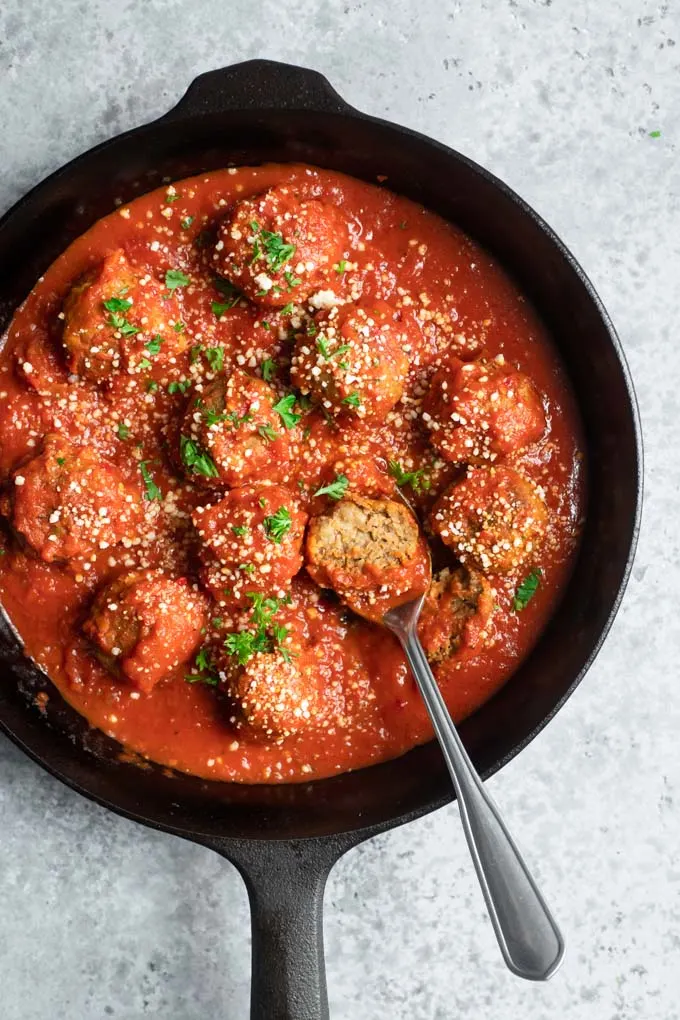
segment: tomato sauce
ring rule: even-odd
[[[543,491],[548,515],[547,539],[531,563],[541,581],[526,607],[518,611],[515,600],[527,567],[492,578],[494,611],[487,641],[473,656],[445,661],[434,668],[452,716],[460,722],[493,695],[528,653],[551,614],[567,580],[578,543],[584,504],[583,446],[576,407],[553,344],[534,310],[494,259],[455,226],[389,190],[324,170],[294,164],[213,171],[146,194],[97,222],[54,262],[13,317],[0,359],[0,477],[8,491],[19,468],[39,451],[45,435],[57,433],[88,448],[117,467],[142,503],[144,517],[139,540],[61,562],[43,562],[6,524],[0,561],[0,599],[30,654],[74,708],[129,750],[166,765],[210,779],[274,783],[320,778],[388,759],[432,738],[431,726],[396,640],[384,629],[355,616],[313,585],[303,571],[293,582],[294,599],[289,614],[313,638],[327,698],[339,707],[331,724],[270,741],[237,725],[224,697],[210,685],[186,682],[192,664],[183,663],[148,693],[139,692],[97,658],[81,627],[98,590],[125,570],[161,570],[198,576],[191,511],[218,498],[184,475],[177,454],[178,429],[193,387],[236,368],[261,378],[267,360],[271,384],[282,398],[288,393],[291,340],[282,308],[263,308],[245,300],[215,311],[214,304],[231,304],[213,287],[215,227],[233,203],[281,184],[336,207],[351,226],[335,289],[348,301],[360,294],[398,307],[409,336],[407,393],[418,400],[436,368],[453,355],[464,360],[500,355],[531,379],[545,406],[547,426],[540,440],[506,459]],[[187,342],[175,358],[150,361],[144,372],[114,372],[104,385],[69,374],[61,341],[64,302],[74,283],[118,250],[139,271],[162,284],[169,271],[192,283],[167,288],[175,324]],[[377,464],[385,479],[388,464],[424,471],[429,487],[402,485],[423,520],[457,470],[436,456],[418,418],[401,412],[399,406],[375,419],[355,419],[345,429],[314,407],[306,409],[295,438],[294,470],[285,476],[274,452],[259,477],[296,489],[305,513],[319,513],[326,503],[316,492],[340,474],[359,490]],[[209,640],[221,635],[225,616],[214,606],[207,629]],[[454,562],[450,549],[435,547],[436,566]],[[206,360],[205,349],[223,352]]]

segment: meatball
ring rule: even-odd
[[[421,642],[430,661],[435,664],[455,658],[461,661],[475,654],[484,643],[494,606],[493,592],[489,581],[478,571],[460,565],[451,570],[445,569],[434,578],[423,605],[418,629]]]
[[[365,307],[349,306],[333,309],[315,324],[318,331],[314,336],[303,334],[298,337],[292,361],[291,376],[294,385],[333,415],[343,414],[360,418],[384,416],[402,397],[410,362],[403,348],[408,345],[408,338],[395,321],[392,309],[382,302]]]
[[[186,471],[194,482],[210,486],[237,486],[257,478],[266,470],[268,474],[284,471],[290,461],[290,439],[280,416],[274,409],[277,394],[268,383],[237,369],[229,378],[219,376],[205,388],[199,398],[192,401],[184,421],[180,441],[180,456]]]
[[[493,462],[500,455],[512,453],[537,441],[545,431],[546,419],[541,398],[530,379],[522,373],[510,370],[501,355],[497,360],[465,363],[456,362],[453,366],[439,369],[434,376],[423,404],[422,419],[429,431],[432,445],[449,461],[478,464]]]
[[[314,726],[322,713],[322,692],[317,664],[302,657],[284,658],[279,651],[254,654],[245,665],[232,670],[228,685],[228,691],[236,704],[243,722],[253,731],[268,738],[287,737]]]
[[[182,334],[174,330],[171,324],[180,319],[176,299],[158,280],[132,267],[122,251],[116,251],[72,288],[64,303],[63,314],[64,320],[63,343],[68,355],[68,367],[71,372],[97,383],[104,382],[116,370],[147,371],[149,364],[165,362],[185,350],[188,341]]]
[[[333,267],[340,262],[349,240],[346,219],[337,208],[314,199],[300,201],[289,187],[275,187],[258,196],[240,201],[219,228],[215,259],[217,269],[250,299],[266,306],[285,306],[291,301],[300,303],[339,277]]]
[[[284,596],[292,578],[303,567],[301,549],[307,517],[300,509],[296,497],[290,490],[278,485],[259,484],[233,489],[219,503],[206,507],[197,507],[193,515],[193,521],[202,543],[202,581],[221,605],[246,606],[250,592],[264,592],[277,596]]]
[[[14,528],[45,562],[68,561],[117,544],[127,537],[133,538],[142,520],[141,493],[128,483],[119,469],[99,455],[93,448],[75,445],[58,434],[46,436],[42,452],[13,474],[13,489],[5,503],[4,509]]]
[[[119,670],[141,691],[148,692],[177,667],[191,657],[201,640],[201,633],[207,622],[209,600],[185,578],[174,579],[160,570],[126,572],[99,592],[83,627],[85,633],[104,655],[112,668]]]
[[[514,469],[498,465],[494,467],[470,467],[462,479],[448,488],[433,506],[430,519],[432,530],[450,547],[465,564],[471,563],[488,573],[506,573],[524,564],[536,550],[542,540],[547,522],[547,511],[541,489]]]
[[[425,591],[429,583],[429,557],[416,520],[405,504],[387,499],[373,499],[355,495],[348,495],[325,513],[311,520],[306,540],[306,565],[308,573],[320,586],[332,589],[356,612],[371,619],[380,619],[391,606],[400,604]]]

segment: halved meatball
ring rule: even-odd
[[[506,573],[526,563],[535,553],[543,538],[547,522],[547,511],[541,489],[514,469],[499,465],[494,467],[470,467],[462,479],[449,487],[434,505],[430,518],[431,527],[465,564],[471,563],[488,573]]]
[[[119,469],[103,458],[91,447],[75,445],[57,433],[46,436],[41,453],[13,473],[12,490],[6,499],[3,510],[13,526],[45,562],[66,561],[114,546],[127,537],[133,538],[143,517],[140,491],[128,483]]]
[[[106,257],[97,267],[72,288],[64,303],[63,313],[64,319],[63,342],[67,352],[69,370],[94,382],[105,382],[115,370],[146,372],[149,364],[161,364],[185,350],[188,340],[170,325],[180,319],[176,298],[158,280],[132,266],[120,249]]]
[[[444,569],[434,579],[423,605],[418,629],[421,642],[430,661],[435,664],[454,658],[462,660],[473,656],[484,643],[494,604],[493,593],[490,583],[480,572],[461,565],[451,569]]]
[[[409,368],[408,358],[403,348],[409,340],[394,319],[394,312],[386,303],[377,303],[367,307],[349,306],[331,309],[327,316],[317,319],[315,335],[303,334],[298,337],[292,361],[291,376],[294,385],[333,415],[344,414],[358,418],[379,417],[387,413],[401,398]]]
[[[541,398],[529,377],[508,367],[503,357],[494,360],[463,363],[457,361],[435,373],[423,404],[422,419],[429,431],[432,444],[448,461],[475,464],[491,463],[500,455],[512,453],[537,441],[545,431],[546,419]]]
[[[292,578],[303,567],[301,550],[307,515],[300,510],[295,494],[282,486],[262,484],[245,486],[231,490],[220,502],[208,507],[197,507],[192,518],[202,543],[201,556],[203,561],[202,580],[220,604],[228,606],[244,606],[248,604],[248,593],[265,592],[279,597],[285,595]]]
[[[339,263],[348,244],[347,220],[337,208],[314,199],[301,201],[289,186],[273,188],[258,196],[240,201],[220,226],[214,259],[218,271],[252,300],[268,306],[284,306],[291,302],[302,302],[315,292],[327,286],[329,280],[339,277],[332,267]]]
[[[380,619],[390,606],[402,603],[424,591],[429,584],[429,557],[416,520],[405,504],[387,499],[372,499],[356,495],[348,495],[326,512],[310,521],[306,543],[306,565],[308,573],[322,587],[331,588],[356,612],[371,619]]]
[[[181,430],[180,454],[183,465],[194,483],[210,486],[237,486],[257,478],[265,469],[271,476],[271,469],[284,471],[290,460],[290,440],[280,416],[274,409],[277,400],[276,393],[268,383],[237,369],[229,377],[219,376],[203,390],[196,399],[192,399]]]
[[[191,657],[201,640],[201,631],[206,625],[208,614],[208,599],[187,578],[174,579],[160,570],[126,572],[99,592],[83,627],[85,633],[106,657],[112,668],[119,670],[141,691],[148,692],[177,667]]]

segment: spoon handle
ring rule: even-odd
[[[563,938],[545,902],[502,819],[496,806],[486,791],[467,754],[442,697],[414,627],[393,628],[400,640],[429,713],[454,785],[466,838],[498,942],[508,968],[518,976],[531,980],[547,980],[559,968],[564,952]]]

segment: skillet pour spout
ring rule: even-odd
[[[171,179],[225,166],[296,161],[336,169],[367,181],[386,176],[387,186],[454,222],[491,252],[534,304],[550,330],[575,393],[585,429],[590,478],[587,518],[573,576],[553,617],[531,653],[505,686],[459,728],[467,753],[482,778],[487,779],[529,743],[575,690],[595,657],[618,609],[632,564],[638,534],[642,489],[642,454],[638,414],[629,373],[614,328],[584,271],[543,220],[503,183],[461,154],[420,134],[361,113],[348,106],[319,73],[269,61],[253,61],[201,75],[166,116],[101,144],[60,169],[25,196],[0,220],[0,334],[46,267],[78,236],[114,206]],[[322,1020],[329,1017],[323,965],[321,908],[324,883],[332,865],[344,851],[377,833],[412,820],[447,803],[453,794],[439,747],[432,741],[391,762],[317,782],[286,787],[252,786],[211,782],[125,759],[117,742],[89,727],[26,656],[6,617],[0,628],[0,653],[4,681],[0,686],[0,727],[35,761],[78,792],[127,817],[215,849],[238,867],[246,880],[254,917],[252,1016],[258,1020]]]

